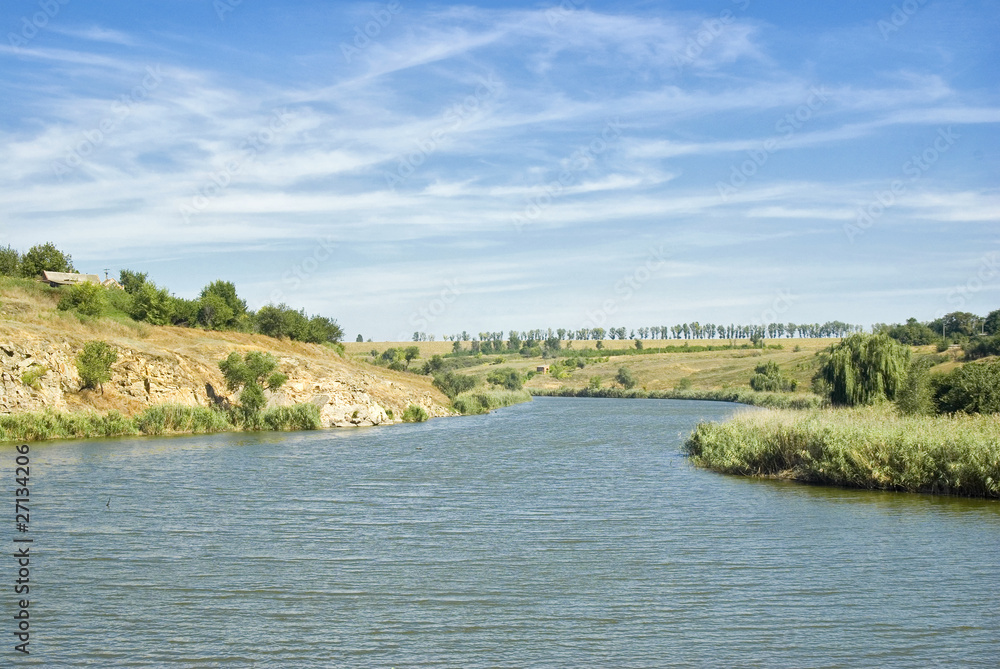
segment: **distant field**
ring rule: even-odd
[[[566,378],[558,379],[540,373],[526,383],[526,388],[584,388],[592,376],[601,376],[603,388],[610,386],[619,368],[625,366],[632,371],[640,386],[650,390],[674,389],[683,379],[689,379],[694,389],[713,389],[748,385],[755,366],[767,360],[773,360],[779,364],[786,375],[796,379],[802,392],[809,392],[811,378],[816,368],[816,353],[840,339],[767,339],[767,345],[780,344],[781,349],[742,349],[687,353],[683,352],[611,357],[607,362],[596,362],[571,372]],[[345,344],[348,356],[365,357],[374,349],[380,352],[390,347],[403,348],[416,345],[420,350],[422,359],[452,351],[452,341],[430,342],[349,342]],[[484,375],[497,364],[513,367],[523,372],[533,371],[539,365],[552,363],[563,358],[524,358],[519,355],[484,354],[480,365],[463,369],[460,373]],[[563,341],[563,350],[596,350],[596,341]],[[644,349],[684,345],[685,340],[643,340]],[[634,340],[604,340],[604,350],[634,349]],[[687,340],[690,346],[709,345],[724,345],[726,340]],[[471,342],[463,342],[463,348],[468,349]],[[501,356],[504,362],[495,363]]]
[[[572,370],[566,378],[558,379],[548,374],[538,374],[524,384],[527,389],[557,389],[563,387],[580,389],[588,386],[591,377],[600,376],[602,388],[610,387],[619,368],[624,366],[630,369],[638,383],[637,387],[649,390],[672,390],[686,378],[694,390],[711,390],[742,387],[747,388],[755,367],[769,360],[779,364],[783,373],[798,382],[797,393],[811,392],[811,380],[818,367],[817,353],[841,340],[834,338],[768,339],[766,345],[780,345],[781,349],[732,349],[698,352],[684,352],[610,356],[608,361],[592,362],[597,358],[588,358],[585,368]],[[369,356],[373,349],[381,352],[391,347],[402,348],[417,346],[422,356],[411,364],[411,370],[419,370],[423,360],[435,355],[450,353],[454,344],[449,341],[421,342],[345,342],[347,356],[360,359]],[[459,373],[483,376],[498,365],[512,367],[522,372],[534,371],[540,365],[551,365],[566,358],[521,357],[515,354],[498,355],[490,353],[481,356],[481,364],[461,369]],[[644,349],[683,346],[685,340],[643,340]],[[596,341],[563,341],[562,349],[596,351]],[[604,350],[634,349],[634,340],[603,340]],[[690,346],[725,345],[727,340],[686,340]],[[946,372],[960,363],[949,361],[934,367],[934,372]],[[935,353],[933,346],[915,348],[916,354]],[[462,342],[463,350],[469,350],[471,342]]]

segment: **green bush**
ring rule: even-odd
[[[506,388],[508,390],[520,390],[523,386],[523,376],[516,370],[509,367],[505,367],[495,370],[491,370],[486,377],[488,383]]]
[[[779,365],[772,360],[756,366],[755,371],[750,380],[750,388],[756,391],[767,392],[790,392],[795,390],[797,386],[797,382],[793,379],[789,379],[782,374]]]
[[[967,364],[936,380],[934,394],[938,409],[941,413],[953,413],[958,412],[987,414],[1000,412],[1000,360],[987,363],[980,362]]]
[[[106,289],[99,284],[84,282],[63,289],[64,293],[58,304],[58,309],[65,311],[74,311],[85,316],[100,318],[108,311],[108,301],[105,294]]]
[[[474,415],[486,413],[496,409],[523,402],[531,401],[531,395],[525,390],[487,389],[480,389],[465,392],[456,397],[453,402],[453,407],[463,415]]]
[[[24,385],[30,387],[36,391],[41,389],[40,379],[49,371],[46,367],[38,365],[33,365],[22,373],[21,380]]]
[[[936,356],[922,356],[911,361],[905,380],[897,394],[895,402],[897,407],[902,414],[909,415],[929,415],[936,412],[936,405],[933,395],[931,376],[929,370],[935,363]]]
[[[414,404],[410,404],[403,414],[402,418],[403,422],[422,422],[427,421],[429,417],[426,411],[421,407]]]
[[[450,371],[443,374],[436,375],[432,384],[453,400],[460,394],[470,390],[476,386],[476,380],[473,376],[461,375]]]
[[[276,407],[265,412],[262,416],[262,422],[266,429],[275,431],[284,430],[316,430],[321,428],[320,409],[315,405],[308,402],[287,407]]]
[[[991,337],[980,337],[972,340],[963,346],[966,359],[973,360],[989,356],[995,356],[1000,355],[1000,335],[995,335]]]
[[[625,367],[620,367],[616,375],[615,379],[624,389],[628,390],[633,388],[636,386],[637,382],[629,369]]]
[[[111,379],[111,367],[117,360],[117,352],[106,342],[98,340],[87,341],[82,351],[76,356],[76,364],[82,383],[81,389],[101,387],[103,393],[103,383]]]

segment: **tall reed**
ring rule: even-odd
[[[757,476],[779,476],[810,482],[852,487],[1000,498],[1000,415],[899,416],[886,406],[873,408],[845,409],[801,412],[778,410],[743,413],[723,423],[699,423],[685,445],[694,463],[724,473]]]

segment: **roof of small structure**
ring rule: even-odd
[[[101,284],[99,276],[95,274],[87,274],[44,271],[42,273],[43,280],[51,284],[62,285],[73,285],[81,283],[92,283]]]

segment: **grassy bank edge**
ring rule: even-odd
[[[531,394],[526,390],[511,390],[495,388],[491,389],[484,389],[480,388],[460,393],[453,401],[452,406],[463,415],[477,415],[487,413],[493,410],[533,400]]]
[[[940,494],[1000,499],[1000,415],[898,416],[888,407],[875,408],[797,411],[773,410],[740,414],[722,423],[699,423],[688,439],[684,448],[695,464],[721,473],[749,476],[786,478],[810,483],[857,488]]]
[[[318,407],[310,404],[301,404],[288,407],[278,407],[262,413],[257,423],[251,427],[235,425],[224,412],[208,408],[166,404],[149,407],[141,413],[130,417],[113,410],[104,413],[92,412],[60,412],[51,409],[0,416],[0,444],[21,443],[62,439],[102,438],[128,436],[152,436],[186,434],[200,434],[257,430],[312,430],[321,427]]]
[[[800,410],[821,408],[828,405],[828,400],[817,395],[803,394],[760,392],[745,389],[681,390],[652,390],[612,388],[591,389],[585,388],[579,390],[565,387],[557,389],[528,389],[533,396],[635,399],[669,399],[719,401],[739,403],[767,408],[796,409]]]

